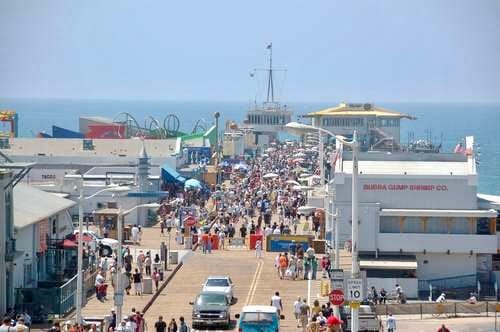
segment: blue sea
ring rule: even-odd
[[[39,132],[44,131],[50,134],[52,125],[78,130],[78,116],[103,116],[113,119],[125,119],[121,113],[130,113],[142,126],[148,116],[152,116],[162,124],[167,115],[174,114],[179,118],[181,131],[190,132],[200,118],[210,125],[214,122],[213,113],[220,112],[223,126],[226,120],[241,121],[251,104],[247,102],[210,102],[103,100],[39,99],[12,99],[0,98],[0,109],[14,109],[19,115],[19,135],[26,137],[33,137]],[[451,152],[457,143],[466,136],[473,135],[479,147],[479,192],[500,195],[500,150],[499,146],[500,116],[500,103],[375,103],[387,108],[415,116],[418,120],[402,120],[401,142],[406,143],[408,134],[412,133],[415,139],[431,137],[434,142],[443,144],[442,152]],[[296,103],[289,104],[296,116],[326,107],[339,104],[338,102],[324,103]],[[0,123],[0,131],[7,130],[6,124]]]

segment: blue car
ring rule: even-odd
[[[243,332],[274,332],[279,331],[280,323],[280,319],[284,319],[284,316],[279,316],[276,308],[272,306],[256,305],[251,305],[249,306],[244,306],[242,309],[241,314],[237,314],[235,317],[239,319],[238,326],[239,327],[238,331]]]

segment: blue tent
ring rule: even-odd
[[[180,175],[177,171],[166,164],[164,164],[161,168],[161,178],[163,183],[179,183],[183,184],[186,180],[183,176]]]

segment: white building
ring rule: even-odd
[[[75,205],[75,202],[21,183],[14,188],[13,194],[14,198],[14,235],[16,242],[16,252],[19,253],[14,260],[12,289],[21,288],[38,288],[38,282],[50,280],[54,280],[57,268],[64,269],[63,265],[59,261],[59,266],[49,249],[53,241],[60,241],[73,232],[73,226],[68,209]]]
[[[377,277],[389,277],[406,286],[408,296],[416,295],[417,279],[420,291],[428,289],[429,280],[438,285],[437,279],[455,280],[456,287],[475,286],[476,278],[487,279],[491,266],[491,255],[497,253],[496,210],[479,209],[477,197],[477,176],[474,155],[367,152],[359,155],[359,248],[361,269],[367,271],[368,278]],[[345,151],[336,165],[334,178],[335,198],[335,207],[339,209],[339,233],[341,242],[351,239],[352,154]],[[467,139],[468,148],[472,150],[472,137]]]

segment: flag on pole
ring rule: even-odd
[[[267,49],[271,49],[272,47],[272,43],[269,43],[266,48]]]

